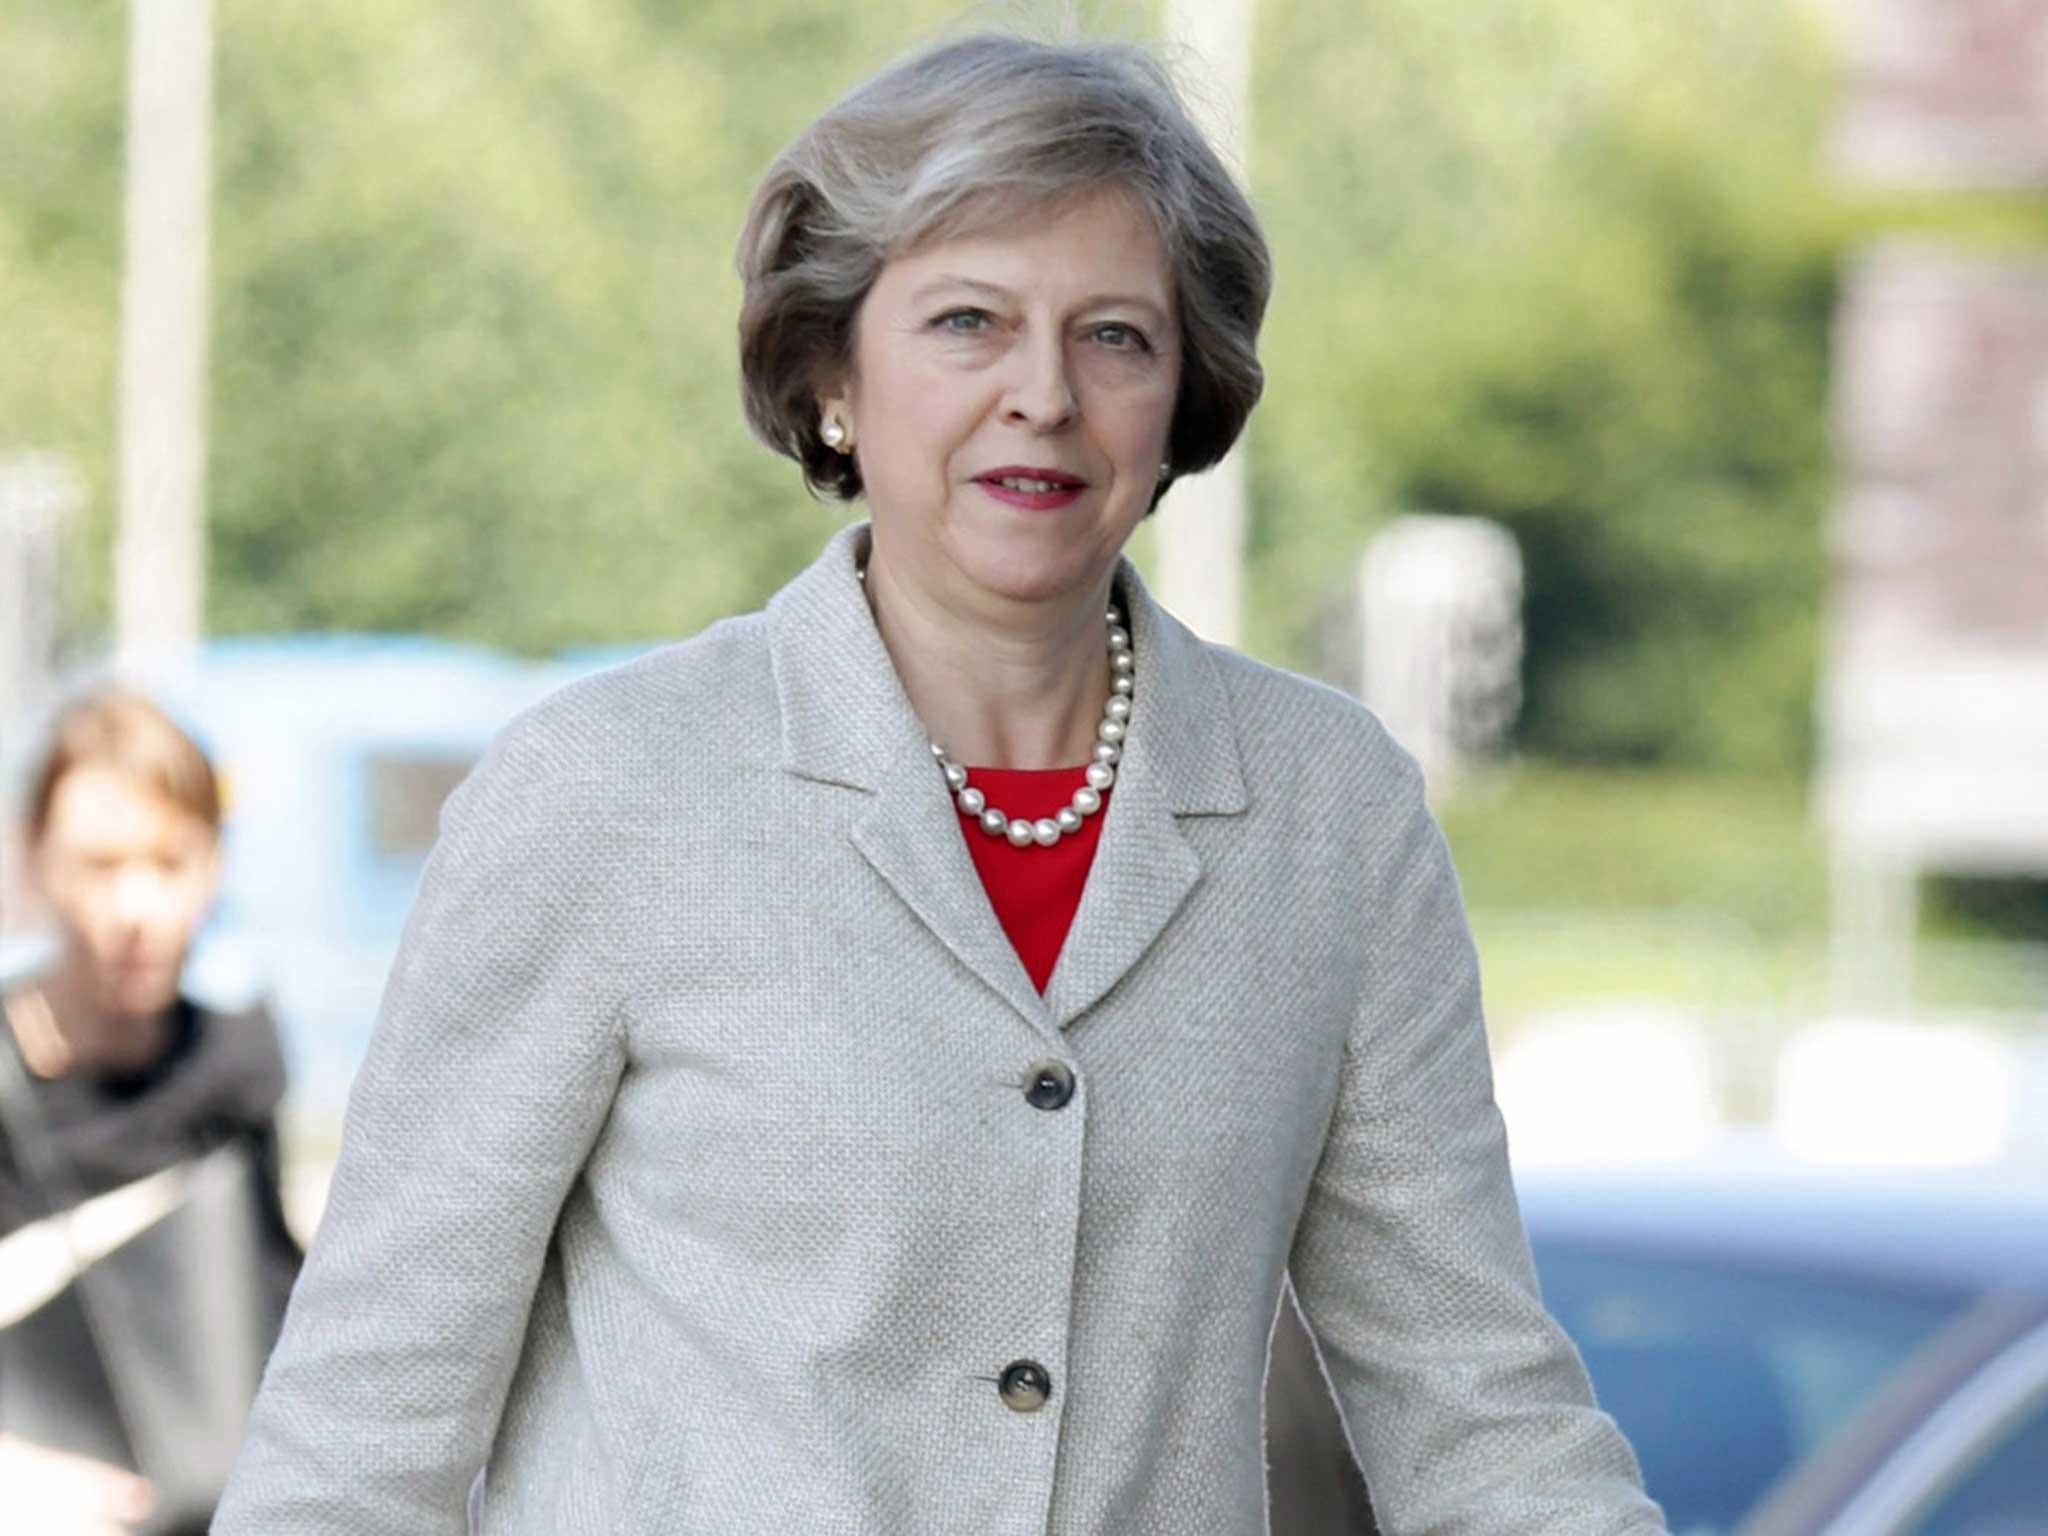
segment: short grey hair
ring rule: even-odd
[[[744,292],[739,327],[743,402],[750,426],[768,445],[798,461],[812,490],[851,500],[862,493],[858,465],[821,439],[817,393],[851,363],[856,313],[885,262],[931,241],[986,228],[1018,211],[1113,186],[1133,195],[1156,222],[1175,284],[1182,335],[1182,369],[1161,495],[1172,478],[1216,464],[1237,439],[1264,386],[1255,344],[1272,287],[1270,254],[1250,202],[1190,116],[1165,66],[1139,46],[1107,42],[1053,43],[983,32],[926,49],[858,86],[825,111],[773,161],[751,200],[736,252]]]

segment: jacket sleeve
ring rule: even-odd
[[[1597,1409],[1577,1351],[1543,1307],[1510,1176],[1504,1125],[1494,1103],[1478,968],[1449,851],[1423,799],[1421,774],[1407,755],[1376,859],[1369,969],[1345,1051],[1336,1105],[1293,1243],[1290,1268],[1302,1312],[1317,1341],[1385,1536],[1649,1535],[1665,1530],[1657,1506],[1644,1495],[1635,1458],[1613,1421]]]
[[[575,811],[570,748],[515,720],[449,799],[384,991],[367,1056],[352,1088],[330,1194],[250,1417],[247,1436],[212,1528],[216,1536],[463,1536],[467,1490],[489,1452],[559,1208],[607,1115],[622,1065],[616,971],[588,958],[604,937],[593,890],[599,818]]]

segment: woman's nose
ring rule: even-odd
[[[1063,346],[1055,340],[1036,341],[1020,349],[1020,375],[1012,385],[1004,408],[1005,420],[1043,432],[1058,430],[1073,421],[1079,407],[1068,376],[1068,360]]]

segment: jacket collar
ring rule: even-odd
[[[898,895],[953,953],[1040,1030],[1053,1034],[1105,994],[1152,944],[1201,875],[1201,860],[1176,818],[1241,813],[1248,800],[1227,688],[1203,642],[1156,603],[1129,559],[1120,556],[1116,576],[1135,650],[1135,711],[1084,896],[1045,996],[1038,995],[997,922],[967,851],[959,818],[868,608],[856,571],[868,548],[868,522],[860,521],[837,532],[817,559],[771,599],[765,611],[782,728],[781,767],[799,777],[869,791],[875,798],[853,821],[851,838]]]

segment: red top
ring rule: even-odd
[[[1044,992],[1078,906],[1111,797],[1105,791],[1102,810],[1084,819],[1082,829],[1051,846],[1013,846],[1006,836],[986,834],[975,819],[959,814],[962,831],[996,916],[1038,991]],[[1034,820],[1053,816],[1085,782],[1086,765],[1045,770],[968,768],[969,783],[984,793],[987,803],[1014,818]]]

